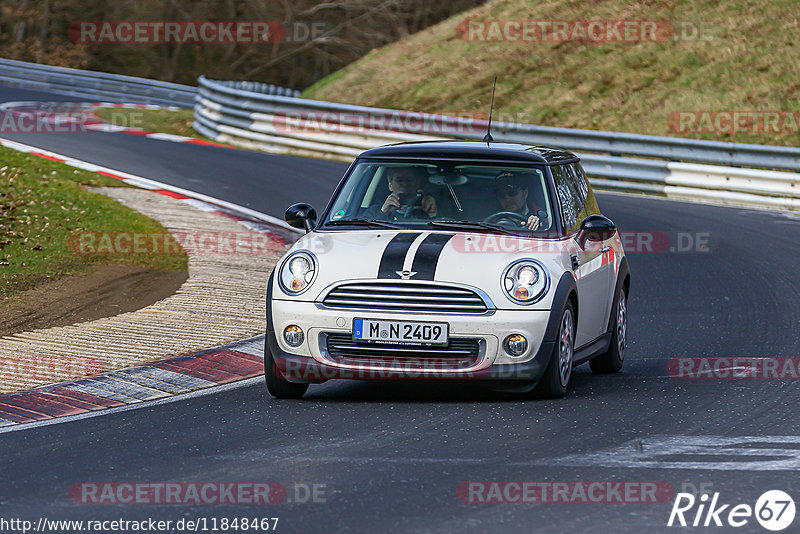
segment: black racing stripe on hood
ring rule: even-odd
[[[385,249],[381,260],[377,277],[380,279],[398,279],[402,277],[397,272],[402,270],[406,255],[413,242],[422,234],[420,233],[399,233],[388,243]]]
[[[455,234],[430,234],[421,243],[416,253],[411,270],[417,273],[413,276],[413,280],[433,280],[441,252],[448,242],[452,239]]]

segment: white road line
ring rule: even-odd
[[[166,141],[177,142],[183,142],[188,141],[193,139],[189,137],[163,133],[153,133],[147,135],[148,138]]]
[[[282,459],[282,463],[299,463],[303,464],[316,463],[328,463],[332,464],[345,463],[361,464],[370,463],[391,463],[415,465],[426,464],[475,464],[484,465],[488,462],[486,458],[442,458],[420,457],[359,457],[337,456],[313,456],[309,457],[300,457],[286,458]],[[244,459],[251,461],[256,460],[260,460],[262,456],[249,453],[245,454],[225,455],[218,455],[214,456],[214,460],[233,461],[240,461]],[[270,455],[270,459],[274,458]]]
[[[197,390],[187,393],[149,401],[144,401],[136,403],[68,416],[4,427],[0,426],[0,434],[18,431],[22,431],[52,425],[64,423],[139,409],[157,406],[169,403],[176,402],[250,386],[264,381],[262,377],[255,377],[218,386]]]
[[[12,149],[27,153],[36,152],[62,160],[65,164],[93,172],[101,171],[125,178],[128,183],[146,189],[162,189],[217,205],[269,223],[289,231],[300,234],[299,230],[288,225],[285,221],[258,211],[213,197],[140,176],[115,169],[90,163],[68,156],[0,137],[0,144]]]
[[[738,437],[716,436],[698,436],[680,435],[628,441],[623,445],[596,452],[569,455],[558,458],[544,458],[530,462],[518,462],[513,465],[584,466],[590,467],[680,469],[734,471],[800,471],[800,436],[742,436]]]

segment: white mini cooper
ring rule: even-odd
[[[621,370],[626,347],[629,268],[615,224],[602,215],[576,155],[560,149],[514,144],[453,141],[399,144],[372,149],[361,154],[349,168],[319,221],[311,205],[295,204],[286,211],[286,222],[307,232],[279,262],[268,283],[265,374],[268,391],[277,398],[300,398],[311,384],[333,379],[483,380],[494,389],[551,397],[564,396],[574,366],[589,360],[593,373],[609,373]]]

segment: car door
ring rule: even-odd
[[[601,243],[593,246],[599,253],[599,258],[593,258],[595,262],[599,263],[598,268],[601,274],[597,279],[602,283],[597,289],[602,290],[598,296],[598,307],[601,311],[599,329],[595,337],[606,333],[611,310],[614,300],[614,293],[616,285],[616,253],[614,249],[615,237],[611,236]],[[575,162],[572,166],[579,184],[586,189],[586,199],[580,220],[590,215],[602,215],[591,187],[580,164]]]
[[[559,201],[563,227],[568,234],[572,234],[573,244],[572,260],[578,292],[578,320],[575,343],[576,348],[586,345],[604,333],[607,328],[610,301],[609,288],[613,274],[613,261],[608,261],[613,254],[608,243],[586,242],[581,246],[577,239],[581,221],[592,212],[599,212],[596,202],[578,163],[552,166],[554,181]]]

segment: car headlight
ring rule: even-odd
[[[281,289],[287,294],[292,296],[301,294],[310,287],[316,276],[318,268],[317,261],[313,254],[307,251],[298,251],[293,253],[285,259],[281,267],[279,280]]]
[[[527,305],[538,301],[546,294],[550,283],[549,274],[546,268],[539,261],[531,259],[523,259],[510,264],[505,270],[502,276],[501,283],[508,298],[515,303]]]

